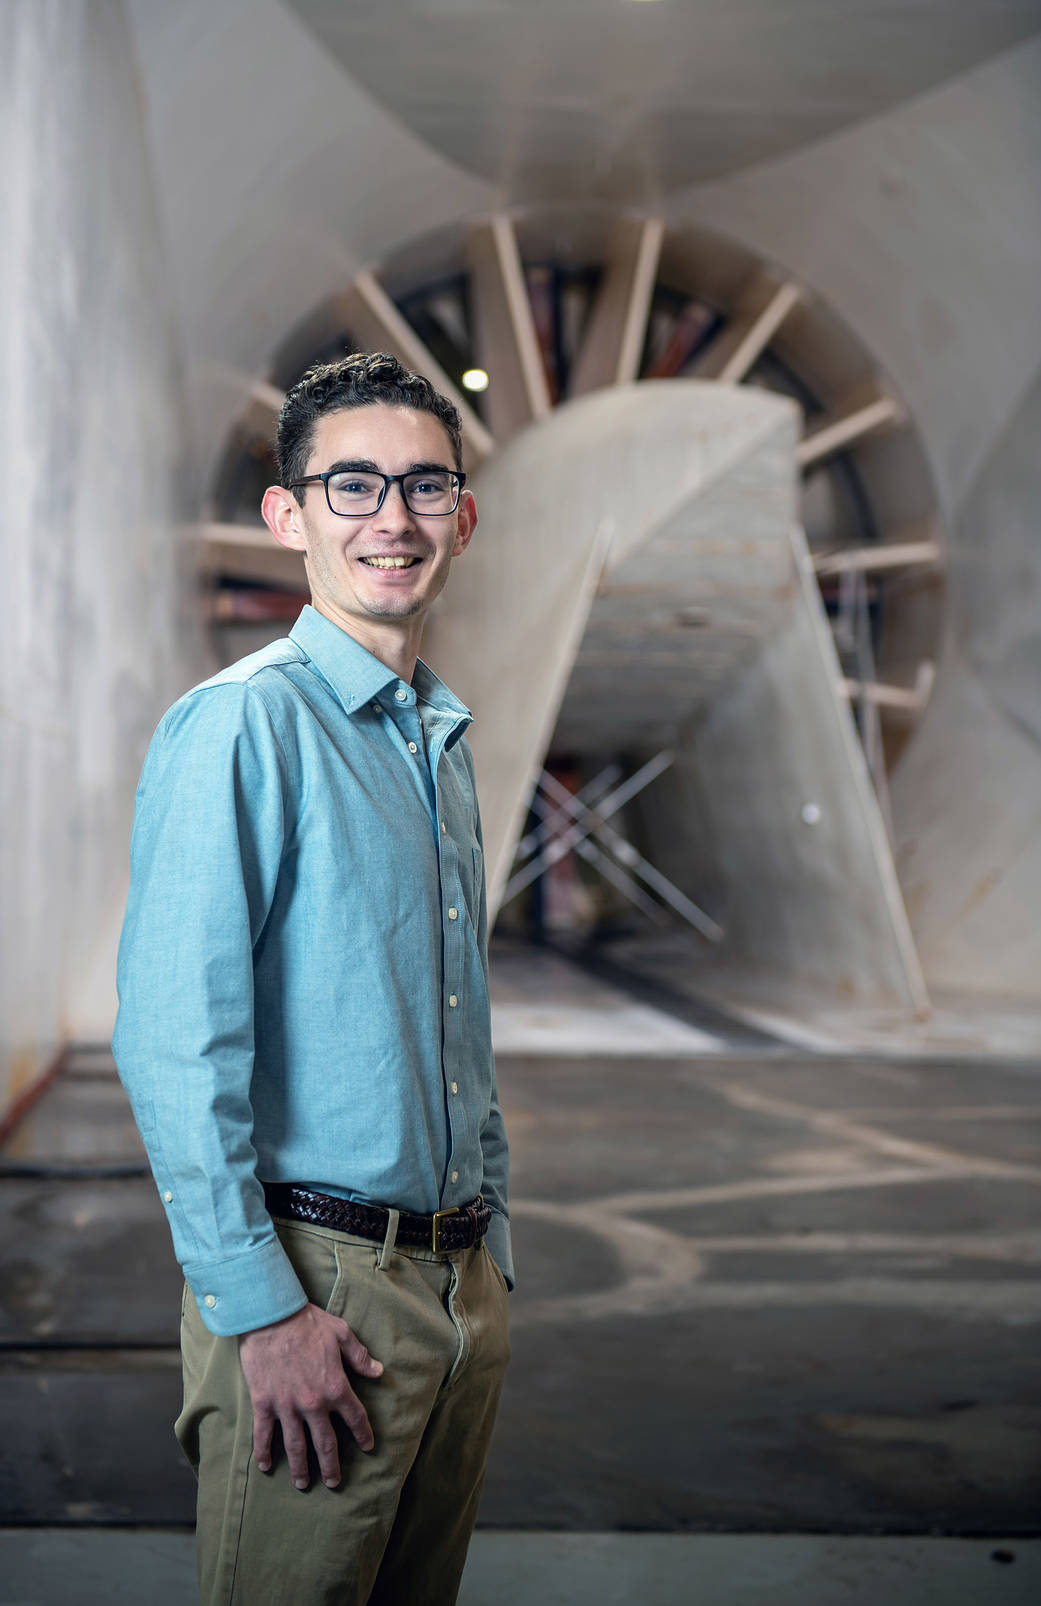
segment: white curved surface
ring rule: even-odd
[[[1041,634],[1041,455],[1041,378],[1005,430],[977,478],[951,530],[952,642],[932,703],[892,779],[891,797],[897,832],[897,861],[918,946],[932,985],[955,994],[988,993],[1009,998],[1041,1000]]]
[[[477,534],[428,624],[423,655],[476,713],[470,737],[478,769],[493,908],[502,888],[535,776],[544,756],[572,671],[602,566],[617,566],[715,478],[740,464],[757,442],[789,424],[789,405],[764,393],[722,392],[694,381],[603,390],[559,410],[517,436],[479,471],[473,482],[480,518]]]
[[[424,656],[476,712],[470,732],[482,802],[493,919],[558,713],[577,738],[595,727],[608,756],[676,747],[678,762],[641,797],[640,811],[656,860],[678,887],[724,926],[724,939],[712,957],[717,986],[751,968],[779,993],[794,985],[906,1011],[924,1010],[927,1000],[873,788],[847,706],[837,695],[838,665],[801,532],[792,533],[797,415],[790,402],[766,392],[675,380],[600,391],[567,406],[515,437],[475,478],[475,495],[487,514],[429,625]],[[705,602],[712,617],[694,656],[661,666],[661,610]],[[817,801],[821,824],[809,831],[800,812],[808,798]]]
[[[5,1021],[31,1057],[99,1013],[108,956],[94,936],[118,888],[134,773],[151,719],[199,667],[176,560],[175,526],[195,514],[244,393],[301,316],[418,237],[503,208],[503,192],[437,153],[344,70],[279,0],[17,0],[7,36],[3,358],[12,406],[4,433],[25,511],[7,520],[4,568],[11,620],[4,647]],[[665,198],[666,220],[717,228],[791,269],[855,328],[899,387],[926,445],[951,526],[955,621],[932,707],[893,780],[893,806],[913,921],[930,974],[945,984],[1039,994],[1036,908],[1041,885],[1035,842],[1041,773],[1033,714],[1041,701],[1036,625],[1037,375],[1041,360],[1041,42],[1035,38],[898,107],[780,158]],[[595,524],[568,554],[571,635],[583,632]],[[655,75],[625,62],[633,118],[655,107]],[[598,173],[621,206],[641,203],[619,162]],[[550,662],[540,730],[553,720],[568,674]],[[589,201],[591,164],[583,161],[565,196]],[[733,142],[718,155],[722,167],[748,159]],[[536,95],[530,112],[539,138],[548,124]],[[863,65],[885,85],[885,55]],[[46,672],[30,676],[28,643]],[[677,151],[673,172],[701,154]]]
[[[493,205],[498,192],[429,149],[342,70],[294,15],[276,0],[180,0],[174,6],[128,0],[137,44],[172,284],[188,358],[196,459],[204,486],[241,403],[222,368],[264,378],[273,350],[303,315],[349,284],[355,275],[411,237]]]
[[[9,491],[2,528],[5,626],[0,636],[3,705],[0,711],[0,875],[4,947],[0,973],[0,1081],[16,1092],[65,1038],[107,1033],[115,1007],[114,961],[134,792],[143,748],[166,704],[206,670],[188,596],[185,549],[176,536],[183,456],[182,419],[151,179],[145,159],[134,66],[120,0],[27,0],[9,10],[5,41],[5,160],[0,174],[6,235],[0,275],[0,397]],[[84,160],[105,182],[83,185]]]
[[[953,509],[1041,363],[1041,36],[888,113],[807,147],[712,184],[695,186],[671,198],[666,216],[673,227],[688,219],[731,235],[819,291],[857,332],[900,388],[930,453],[942,502]]]

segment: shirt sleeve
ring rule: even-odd
[[[250,1088],[253,1065],[253,953],[272,903],[283,850],[287,762],[261,695],[247,683],[230,682],[197,689],[170,710],[153,739],[138,788],[131,844],[131,884],[118,959],[119,1012],[112,1046],[171,1226],[174,1248],[208,1329],[222,1337],[280,1320],[306,1304],[306,1296],[275,1233],[256,1173]]]
[[[484,1163],[483,1198],[493,1211],[487,1233],[487,1244],[511,1291],[515,1285],[510,1223],[507,1202],[508,1155],[503,1121],[496,1094],[481,1136]]]
[[[507,1140],[493,1066],[491,1099],[488,1116],[481,1130],[483,1165],[482,1196],[493,1212],[486,1237],[488,1247],[512,1292],[515,1280],[508,1202],[508,1183],[509,1161]],[[487,989],[489,984],[487,952],[487,884],[484,869],[484,842],[475,792],[475,831],[482,850],[481,859],[482,865],[481,884],[478,890],[478,921],[477,936]],[[467,745],[466,752],[472,785],[474,781],[472,756]]]

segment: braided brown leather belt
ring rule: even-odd
[[[328,1195],[294,1184],[264,1183],[265,1200],[271,1215],[316,1225],[382,1242],[386,1235],[390,1214],[386,1208]],[[450,1252],[470,1247],[482,1240],[488,1228],[491,1212],[480,1194],[470,1204],[428,1214],[400,1212],[396,1242],[440,1252]]]

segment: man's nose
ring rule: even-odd
[[[388,487],[383,501],[374,518],[374,523],[377,528],[391,530],[400,530],[413,527],[414,517],[404,498],[403,488],[399,482],[393,482]]]

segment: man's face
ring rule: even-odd
[[[264,512],[278,540],[304,551],[313,604],[362,638],[381,622],[420,620],[446,583],[451,560],[467,547],[477,519],[472,497],[464,490],[456,513],[444,516],[415,514],[405,505],[400,484],[390,485],[381,507],[374,514],[345,518],[330,511],[321,482],[302,487],[303,505],[288,505],[293,493],[268,492]],[[410,408],[378,404],[328,413],[318,420],[306,474],[348,469],[400,474],[418,470],[455,469],[455,462],[447,432],[433,415]],[[280,494],[286,511],[276,523],[269,516],[268,499]],[[382,567],[379,560],[408,559],[404,566]]]

